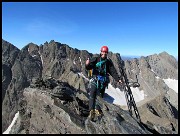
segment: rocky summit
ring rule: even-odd
[[[98,116],[95,121],[89,120],[89,115],[88,104],[89,100],[88,87],[89,80],[85,68],[85,60],[99,54],[92,54],[85,50],[80,50],[69,47],[68,45],[59,43],[52,40],[39,46],[33,43],[30,43],[20,50],[10,43],[2,39],[2,133],[5,132],[11,127],[8,133],[13,134],[178,134],[178,94],[164,82],[164,79],[171,79],[178,80],[178,62],[174,57],[165,52],[159,54],[155,54],[145,57],[136,58],[129,60],[122,61],[120,54],[111,52],[107,55],[112,60],[117,71],[120,73],[123,67],[129,82],[137,80],[140,85],[138,90],[143,90],[146,96],[144,99],[136,103],[141,120],[138,120],[135,115],[131,115],[126,107],[107,102],[103,98],[97,97],[98,102],[101,107],[101,116]],[[114,88],[118,87],[118,85],[110,76],[110,82]]]

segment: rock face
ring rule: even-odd
[[[108,55],[112,60],[119,74],[123,65],[124,67],[129,81],[134,81],[138,80],[140,84],[140,90],[144,90],[145,94],[147,95],[146,99],[138,103],[137,104],[143,122],[139,123],[135,118],[131,117],[127,111],[118,106],[108,103],[102,99],[98,99],[103,108],[102,110],[103,114],[102,119],[95,123],[89,120],[87,117],[89,113],[88,108],[88,94],[87,96],[88,84],[87,73],[85,69],[85,63],[86,59],[99,54],[91,54],[84,50],[74,49],[65,44],[62,44],[54,41],[46,42],[40,46],[30,43],[20,50],[13,45],[2,39],[2,122],[2,131],[4,132],[10,124],[15,114],[19,110],[19,117],[15,124],[12,128],[10,133],[59,133],[63,134],[74,133],[80,134],[93,133],[115,133],[130,134],[163,133],[163,134],[178,133],[178,99],[177,94],[164,83],[163,79],[169,78],[178,80],[178,63],[174,57],[164,52],[141,58],[122,61],[120,54],[115,54],[111,52]],[[112,86],[118,86],[111,77],[110,79]]]
[[[178,105],[177,101],[174,103],[172,98],[174,98],[177,100],[177,94],[174,93],[170,96],[167,94],[172,93],[171,88],[168,87],[163,80],[164,79],[169,79],[167,78],[179,80],[178,79],[178,64],[175,58],[174,57],[169,55],[165,52],[163,52],[158,55],[156,54],[150,56],[144,57],[139,58],[141,59],[133,59],[130,61],[128,60],[124,62],[128,79],[134,81],[138,80],[138,81],[140,84],[140,90],[144,90],[147,97],[146,96],[146,101],[152,100],[153,99],[160,95],[165,94],[168,98],[177,109]],[[134,78],[137,76],[137,79]]]
[[[98,101],[102,108],[102,116],[95,122],[90,121],[88,117],[88,95],[82,91],[77,90],[68,84],[64,82],[58,82],[55,80],[51,81],[51,88],[50,90],[48,80],[43,81],[43,80],[36,82],[29,87],[24,89],[23,97],[20,101],[18,111],[19,109],[19,116],[15,124],[11,130],[10,133],[22,134],[26,133],[27,134],[150,134],[155,133],[167,134],[172,134],[173,132],[171,128],[167,128],[163,126],[156,125],[151,122],[143,123],[139,123],[136,118],[130,116],[128,111],[123,110],[118,106],[108,103],[98,96]],[[157,114],[156,112],[152,114]]]
[[[10,84],[12,77],[12,73],[11,69],[14,64],[16,58],[19,52],[19,49],[15,47],[15,46],[11,44],[6,41],[2,40],[2,101],[3,101],[5,94],[9,84]]]
[[[29,86],[32,78],[39,77],[43,76],[42,75],[42,69],[41,62],[39,65],[39,61],[38,58],[34,57],[32,57],[30,53],[29,54],[27,46],[31,46],[31,44],[24,47],[20,52],[17,48],[10,44],[6,44],[7,42],[3,40],[2,39],[3,47],[2,52],[4,53],[2,54],[3,60],[3,66],[6,66],[6,63],[8,60],[10,65],[9,68],[3,70],[5,74],[2,75],[6,75],[6,79],[9,79],[9,85],[3,84],[4,88],[7,86],[7,88],[3,99],[2,106],[3,111],[2,112],[2,119],[3,117],[2,123],[3,125],[1,126],[5,127],[9,126],[10,122],[11,122],[14,115],[17,111],[17,109],[18,103],[20,98],[23,97],[22,95],[24,88]],[[9,73],[5,73],[6,71],[4,70],[8,70]],[[6,50],[7,46],[9,48]],[[38,45],[34,45],[32,46],[36,46]],[[6,58],[8,58],[7,61],[6,60]]]

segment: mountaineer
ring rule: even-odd
[[[89,76],[91,77],[89,84],[89,112],[90,110],[89,116],[91,119],[92,121],[96,114],[97,116],[101,115],[101,111],[99,105],[97,105],[96,98],[97,95],[100,95],[101,98],[103,98],[105,90],[105,89],[108,85],[109,81],[109,74],[118,82],[121,84],[124,82],[122,75],[123,74],[119,75],[118,74],[115,68],[111,59],[107,57],[108,51],[109,50],[107,46],[102,46],[100,51],[101,51],[100,55],[98,57],[94,57],[91,59],[87,58],[85,66],[86,70],[92,71],[89,73],[93,75]]]

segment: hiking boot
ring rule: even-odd
[[[90,118],[90,120],[93,120],[95,117],[95,110],[93,109],[91,110],[90,110],[88,118]]]
[[[89,116],[87,117],[89,117],[91,121],[94,121],[98,119],[96,118],[100,119],[98,118],[102,116],[102,112],[98,111],[100,110],[94,109],[92,111],[91,109]]]
[[[99,110],[95,109],[95,111],[94,111],[96,116],[101,116],[101,112]]]

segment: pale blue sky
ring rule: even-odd
[[[86,50],[92,53],[99,53],[102,45],[107,45],[110,51],[124,55],[134,55],[147,56],[155,53],[158,54],[164,51],[174,56],[178,56],[178,2],[2,2],[2,38],[11,43],[20,49],[29,43],[32,42],[38,45],[43,44],[52,40],[68,45],[73,48],[76,48],[80,50]]]

